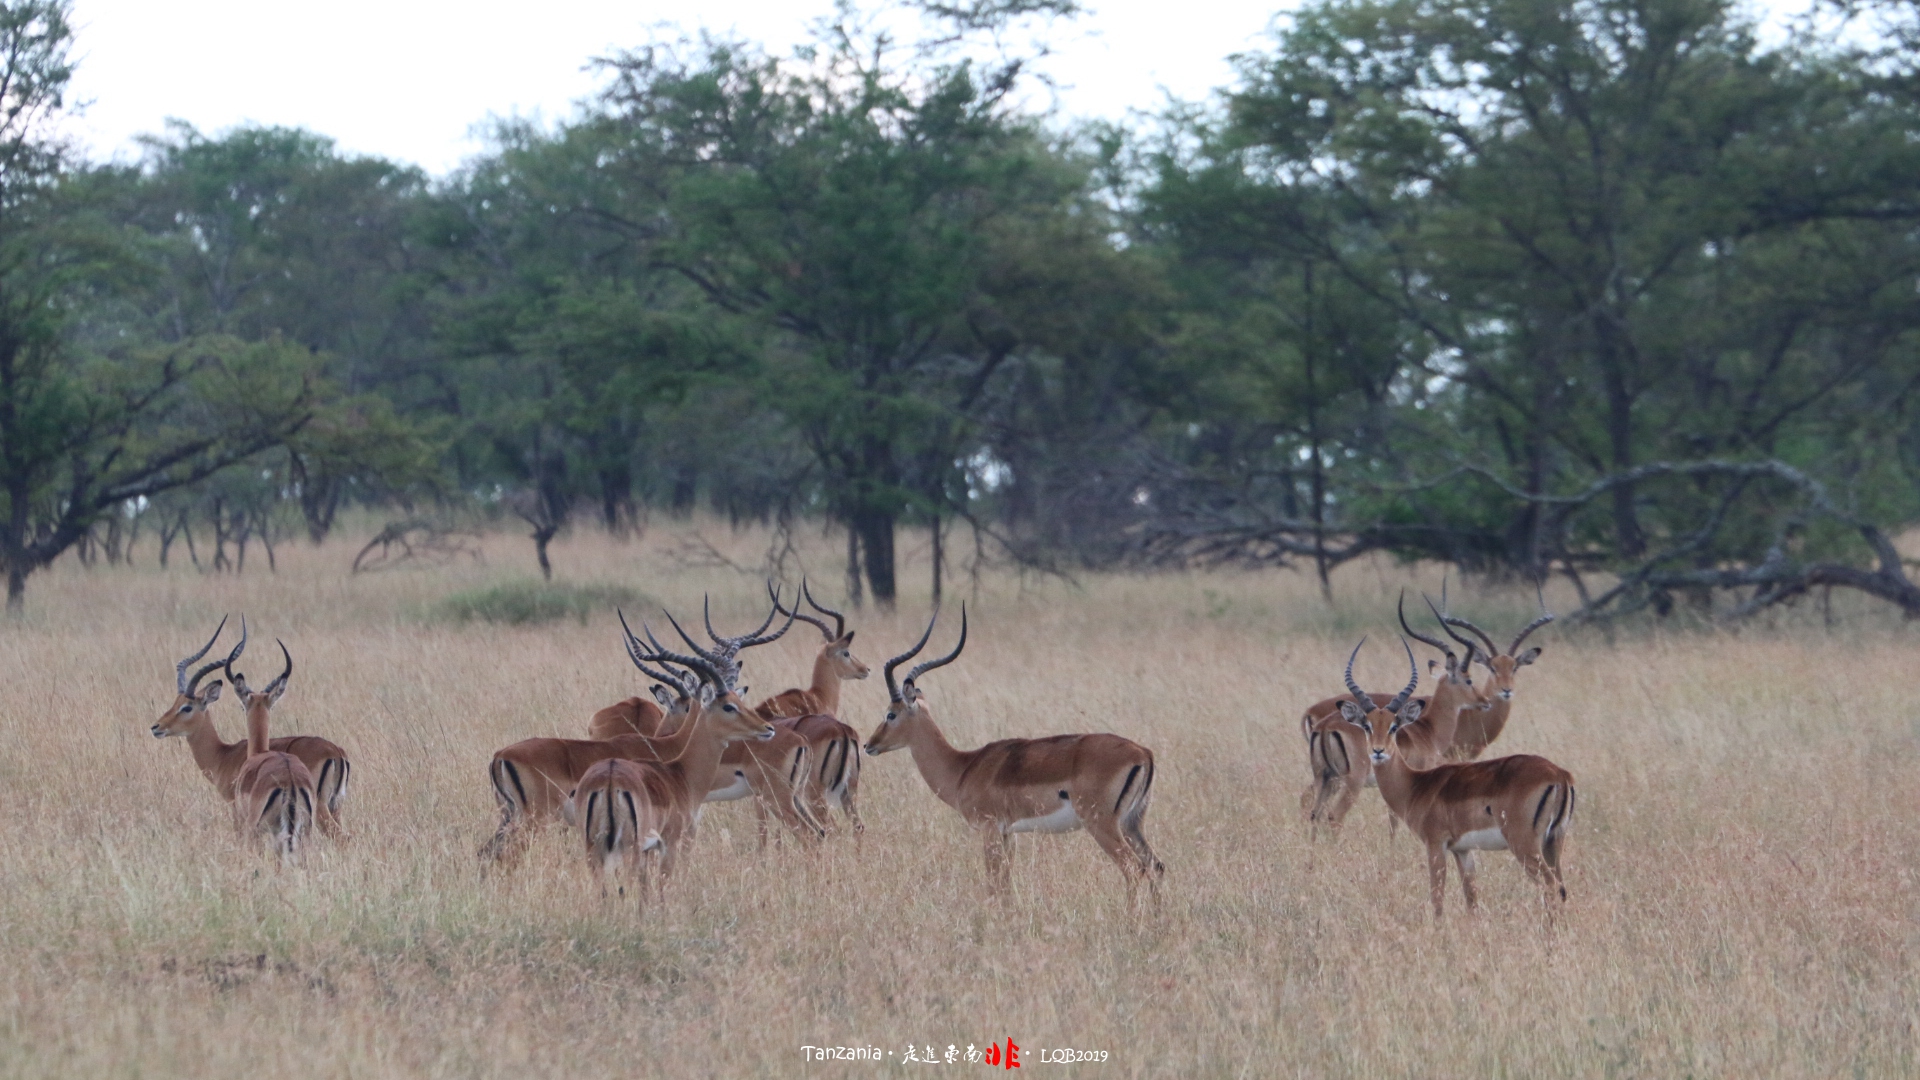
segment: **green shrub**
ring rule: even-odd
[[[513,625],[530,625],[550,622],[571,616],[584,625],[593,610],[632,609],[651,604],[651,599],[636,590],[616,585],[586,585],[523,580],[451,594],[434,604],[429,614],[436,620],[463,623],[475,621]]]

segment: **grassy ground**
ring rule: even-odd
[[[1086,836],[1022,837],[1012,903],[988,904],[980,855],[958,818],[927,791],[905,752],[866,762],[864,844],[755,852],[745,804],[716,807],[670,901],[643,914],[597,899],[569,835],[549,835],[515,877],[483,880],[473,853],[497,820],[483,768],[492,749],[531,734],[579,734],[594,708],[641,690],[605,610],[525,627],[446,617],[445,598],[525,578],[528,543],[490,538],[485,562],[349,577],[354,544],[281,550],[279,573],[207,578],[182,569],[61,567],[32,581],[27,618],[0,636],[0,1074],[26,1076],[613,1076],[866,1075],[899,1070],[901,1051],[1015,1040],[1029,1069],[1106,1076],[1889,1076],[1916,1072],[1919,823],[1914,633],[1880,622],[1600,642],[1545,630],[1498,752],[1545,753],[1579,777],[1581,812],[1568,848],[1570,908],[1550,932],[1516,863],[1482,856],[1483,911],[1465,918],[1454,882],[1444,925],[1430,920],[1422,855],[1367,792],[1339,845],[1310,845],[1296,805],[1306,777],[1296,718],[1304,703],[1336,692],[1351,640],[1371,632],[1362,681],[1398,686],[1389,604],[1412,570],[1380,564],[1343,573],[1331,613],[1310,583],[1285,574],[984,581],[964,659],[926,680],[932,708],[958,746],[1008,736],[1106,729],[1146,743],[1159,761],[1148,835],[1169,869],[1162,917],[1129,919],[1117,874]],[[221,805],[179,741],[155,742],[146,727],[172,699],[172,665],[226,613],[247,612],[259,639],[285,638],[298,664],[276,730],[325,734],[355,754],[348,840],[289,873],[235,844]],[[694,614],[705,589],[724,628],[756,616],[762,585],[676,533],[660,529],[635,544],[584,536],[555,545],[560,577],[595,596],[622,586]],[[748,656],[757,697],[802,681],[817,639],[806,629]],[[912,639],[927,611],[916,601],[895,617],[855,614],[856,652],[875,666]],[[849,689],[842,717],[867,733],[886,703],[879,677]],[[1518,599],[1464,595],[1455,604],[1510,629],[1527,611]],[[755,566],[767,539],[707,528],[718,554]],[[890,1060],[806,1064],[802,1046],[877,1046]],[[839,596],[831,540],[805,542],[799,561]],[[1043,1065],[1038,1049],[1107,1050],[1104,1066]],[[230,694],[214,714],[230,739],[241,727]]]

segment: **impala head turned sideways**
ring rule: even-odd
[[[801,597],[818,612],[834,619],[834,626],[830,629],[822,619],[800,612],[798,603],[789,616],[810,623],[821,631],[825,640],[822,657],[831,668],[832,677],[839,680],[864,680],[870,676],[870,667],[850,653],[854,632],[846,630],[844,614],[825,607],[812,597],[807,583],[803,578]],[[787,613],[776,591],[773,595],[776,612]]]
[[[891,698],[885,717],[865,744],[865,752],[870,756],[875,756],[907,746],[907,729],[913,722],[928,718],[922,693],[915,683],[918,678],[928,672],[951,663],[960,655],[966,643],[968,627],[966,609],[963,603],[959,638],[953,650],[945,656],[916,665],[903,681],[896,682],[894,673],[898,666],[918,655],[928,642],[937,620],[937,610],[919,641],[908,651],[888,661],[882,668]]]
[[[203,678],[233,658],[211,660],[188,676],[187,669],[210,651],[223,630],[227,620],[223,618],[215,633],[199,651],[178,662],[176,666],[176,697],[170,708],[150,727],[155,738],[186,735],[193,726],[207,716],[210,705],[220,698],[224,682],[216,679],[202,688],[200,684]]]

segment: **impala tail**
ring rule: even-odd
[[[293,783],[285,783],[270,792],[263,806],[257,823],[260,830],[270,835],[273,848],[280,856],[283,865],[298,860],[302,841],[312,825],[314,808],[312,792],[304,787]]]
[[[807,745],[803,742],[796,746],[787,770],[788,801],[800,822],[810,830],[811,836],[816,841],[824,838],[826,834],[825,826],[813,816],[806,799],[806,785],[809,772],[807,762],[809,754]],[[828,757],[833,752],[829,748]]]
[[[1157,877],[1164,875],[1165,867],[1154,855],[1145,838],[1143,830],[1144,820],[1149,807],[1155,768],[1152,757],[1149,753],[1145,761],[1132,766],[1128,773],[1115,807],[1123,835],[1140,859],[1142,870]]]
[[[346,794],[350,773],[350,764],[345,758],[328,758],[321,763],[319,774],[315,779],[315,790],[319,803],[331,814],[337,816]]]
[[[489,765],[489,777],[501,811],[501,821],[496,833],[479,851],[480,858],[498,861],[505,857],[516,828],[527,818],[527,797],[524,779],[518,767],[511,761],[497,756]]]
[[[1549,868],[1562,900],[1566,900],[1566,890],[1560,879],[1560,854],[1565,837],[1571,826],[1577,796],[1575,786],[1569,784],[1549,785],[1543,794],[1536,809],[1536,829],[1540,817],[1554,801],[1557,792],[1559,799],[1553,806],[1541,840],[1541,856]]]

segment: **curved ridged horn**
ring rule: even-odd
[[[187,668],[207,654],[211,649],[224,629],[228,617],[224,616],[215,633],[199,651],[178,662],[176,666],[177,688],[179,693],[189,697],[195,696],[199,682],[209,672],[222,666],[218,659],[200,668],[189,678]]]
[[[1509,649],[1509,655],[1517,656],[1520,645],[1531,633],[1555,619],[1555,615],[1548,611],[1544,602],[1543,589],[1536,583],[1537,598],[1542,610],[1542,615],[1531,622],[1517,635]]]
[[[624,631],[626,651],[632,663],[646,676],[664,685],[672,687],[684,698],[690,696],[686,683],[676,676],[647,666],[647,661],[655,659],[645,652],[640,641],[632,632],[624,617],[624,613],[617,608],[616,611]]]
[[[901,690],[894,677],[895,669],[901,664],[917,655],[926,646],[938,617],[938,608],[936,608],[923,634],[917,643],[906,652],[894,657],[884,665],[883,672],[892,702],[901,702],[903,699]]]
[[[1448,636],[1466,649],[1465,656],[1458,669],[1465,681],[1471,684],[1470,668],[1479,650],[1475,643],[1456,634],[1446,621],[1446,616],[1442,614],[1442,609],[1435,607],[1432,600],[1423,593],[1422,597]]]
[[[1452,649],[1440,641],[1423,635],[1411,629],[1404,616],[1404,602],[1405,588],[1400,593],[1397,609],[1400,624],[1405,634],[1430,646],[1439,649],[1446,655],[1450,668],[1458,669],[1458,659]]]
[[[1352,670],[1358,654],[1367,639],[1364,635],[1351,654],[1345,670],[1345,682],[1351,695],[1364,710],[1371,710],[1372,706],[1371,698],[1359,688],[1353,677]]]
[[[1411,672],[1410,681],[1392,701],[1383,707],[1385,711],[1397,714],[1417,687],[1419,676],[1418,664],[1413,654],[1409,643],[1403,638],[1403,645],[1409,661]]]
[[[1484,642],[1486,653],[1489,658],[1500,654],[1498,647],[1487,633],[1466,619],[1446,614],[1443,618],[1444,625],[1459,627],[1468,630],[1480,638]]]
[[[835,640],[845,635],[845,618],[842,613],[821,604],[812,597],[806,581],[803,577],[802,586],[802,593],[806,602],[820,612],[831,617],[835,620],[835,628],[831,636]]]
[[[232,664],[240,658],[248,642],[249,633],[246,617],[242,614],[241,638],[222,664],[224,672],[237,691],[242,690],[244,686],[244,676],[236,675],[232,668]]]
[[[903,683],[903,687],[912,687],[920,675],[951,663],[961,654],[967,639],[968,627],[966,604],[962,602],[962,625],[957,644],[949,654],[938,659],[921,663],[912,669]]]
[[[725,660],[722,654],[718,652],[711,652],[693,639],[677,622],[669,610],[662,608],[663,612],[675,630],[695,653],[710,664],[724,665]],[[658,649],[658,642],[654,643]]]
[[[284,691],[293,669],[293,664],[290,654],[283,642],[276,638],[276,643],[283,653],[285,664],[283,671],[275,679],[269,683],[263,692],[271,695],[277,691]]]
[[[793,616],[814,626],[822,632],[827,641],[831,642],[838,636],[821,620],[815,617],[798,611],[798,604],[796,604]],[[782,606],[778,593],[770,580],[767,584],[768,592],[774,603],[776,611],[785,614],[787,610]],[[801,594],[805,595],[805,581],[803,578]]]

